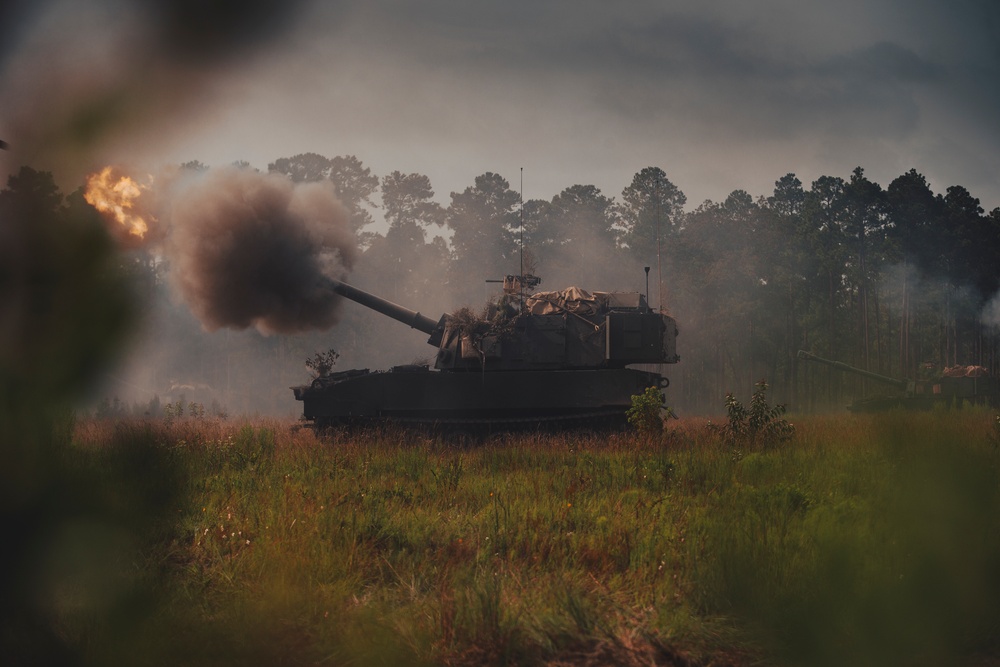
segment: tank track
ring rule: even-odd
[[[468,433],[481,434],[538,431],[564,431],[590,429],[610,430],[619,429],[626,424],[625,409],[604,409],[566,415],[518,417],[444,418],[395,417],[379,417],[343,419],[319,419],[312,425],[317,434],[341,428],[353,430],[376,427],[395,426],[443,433]]]

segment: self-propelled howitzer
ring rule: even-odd
[[[331,290],[428,335],[428,343],[438,348],[432,369],[427,365],[398,366],[382,372],[359,369],[337,372],[318,377],[309,385],[293,387],[296,399],[303,401],[304,417],[320,427],[386,421],[499,428],[520,426],[623,422],[632,397],[651,386],[666,387],[670,382],[658,372],[627,367],[636,364],[676,363],[676,324],[672,317],[652,311],[640,292],[587,292],[578,288],[523,295],[521,277],[508,277],[504,296],[478,316],[465,309],[433,319],[341,282],[331,281]]]
[[[954,366],[944,369],[941,373],[915,380],[893,378],[874,373],[840,362],[819,357],[802,349],[798,353],[799,359],[821,363],[847,373],[858,375],[895,388],[895,394],[867,396],[854,401],[848,408],[854,412],[876,412],[899,408],[910,410],[928,410],[936,406],[961,408],[966,402],[973,405],[1000,406],[1000,380],[983,366]]]

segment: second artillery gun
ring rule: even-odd
[[[854,374],[897,389],[897,394],[872,396],[854,401],[848,408],[853,412],[875,412],[902,407],[910,409],[929,409],[932,405],[932,398],[923,394],[924,385],[920,385],[921,393],[917,393],[917,383],[911,380],[893,378],[862,369],[854,367],[842,362],[826,359],[800,349],[797,354],[799,359],[817,362],[847,373]]]
[[[1000,382],[981,366],[956,366],[945,369],[937,378],[916,380],[892,378],[851,366],[845,363],[822,358],[800,349],[798,359],[818,362],[848,373],[852,373],[894,388],[898,391],[892,395],[869,396],[855,401],[848,408],[854,412],[876,412],[897,408],[912,410],[927,410],[937,405],[961,407],[965,403],[996,406],[1000,403]]]
[[[465,309],[435,320],[339,281],[330,280],[330,290],[428,335],[428,344],[437,347],[433,370],[427,365],[396,366],[385,372],[360,369],[329,373],[314,380],[311,384],[292,388],[297,399],[303,402],[303,415],[318,427],[386,422],[503,429],[521,426],[623,424],[633,396],[651,386],[666,387],[670,382],[658,372],[627,367],[634,364],[676,363],[676,323],[672,317],[653,311],[639,292],[588,292],[577,288],[526,295],[539,280],[531,276],[508,276],[504,281],[504,296],[478,316]]]

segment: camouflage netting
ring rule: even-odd
[[[606,295],[601,293],[593,294],[577,287],[571,287],[558,291],[541,292],[530,296],[526,299],[526,306],[529,313],[533,315],[541,315],[564,312],[568,312],[585,317],[598,315],[606,305]]]
[[[946,368],[942,372],[943,377],[957,378],[964,377],[990,377],[989,371],[986,367],[974,365],[968,366],[954,366]]]
[[[572,287],[559,291],[542,292],[526,297],[525,310],[521,311],[516,297],[503,297],[486,305],[479,313],[468,307],[462,308],[451,314],[443,348],[457,347],[458,340],[462,341],[460,349],[466,354],[473,352],[484,360],[498,349],[496,343],[515,339],[519,341],[518,352],[541,363],[551,363],[558,359],[573,359],[577,364],[597,366],[604,362],[605,353],[604,316],[609,307],[609,293],[591,293],[577,287]],[[522,320],[530,318],[530,324]]]
[[[462,307],[450,315],[449,319],[450,325],[464,335],[484,334],[488,332],[499,335],[513,331],[517,315],[516,311],[502,304],[488,303],[478,314],[471,307]]]

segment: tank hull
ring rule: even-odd
[[[848,410],[855,413],[864,414],[877,413],[892,410],[927,411],[933,409],[935,403],[941,403],[945,401],[929,396],[872,396],[857,400],[848,406]]]
[[[434,424],[484,425],[494,427],[599,422],[624,423],[626,411],[631,407],[631,398],[651,386],[665,386],[666,380],[658,373],[627,368],[613,369],[462,372],[433,371],[423,367],[408,367],[382,372],[348,371],[317,380],[313,385],[293,388],[296,398],[302,401],[304,417],[321,427],[339,424],[388,422]]]

